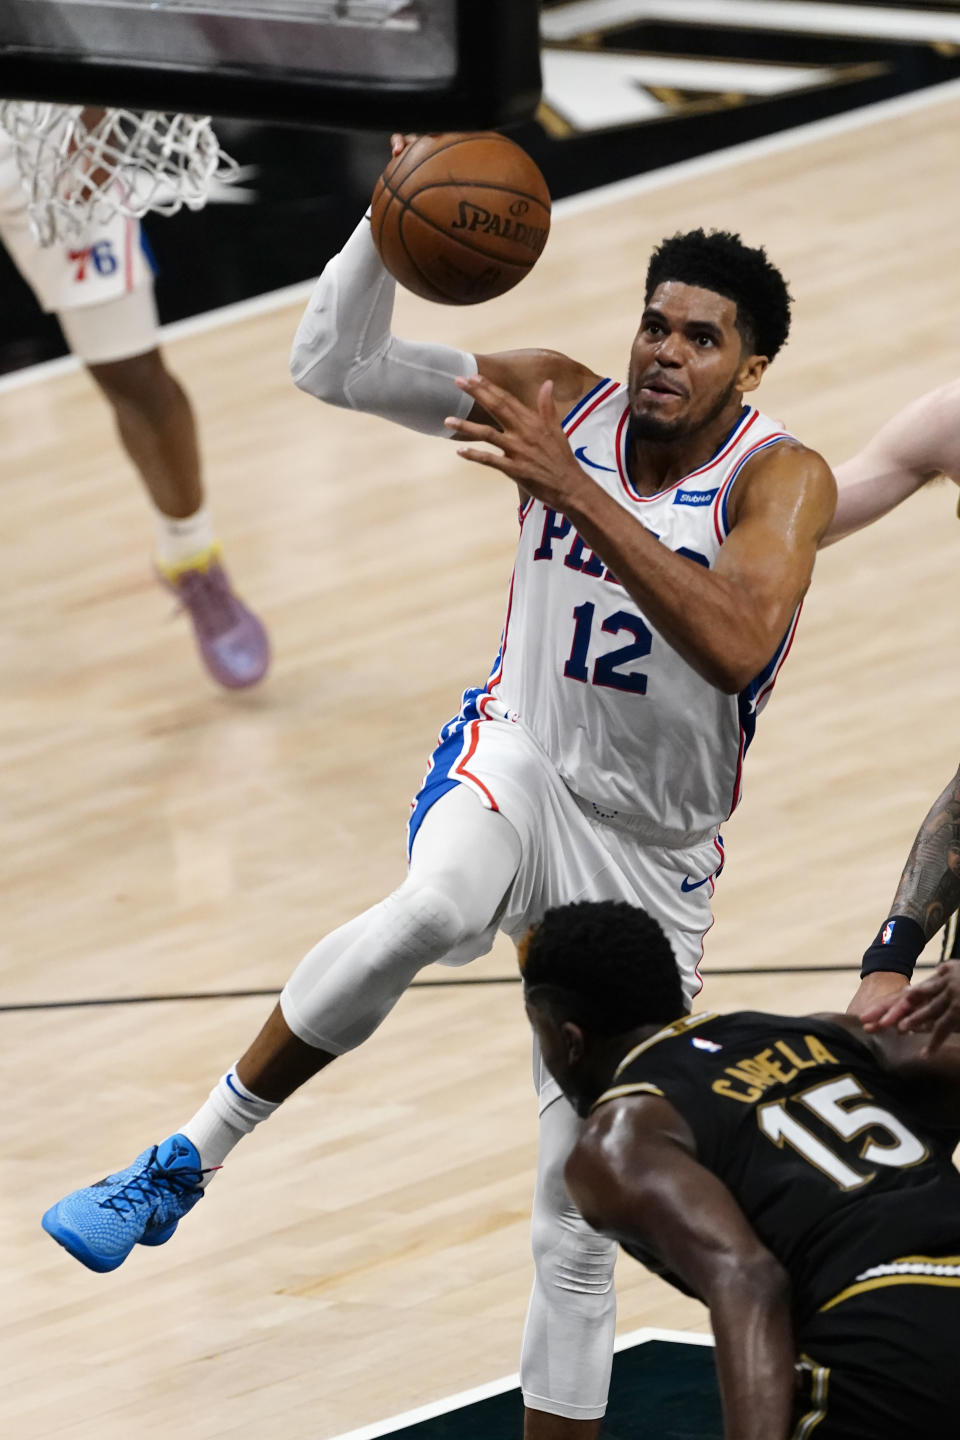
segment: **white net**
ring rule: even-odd
[[[93,224],[106,222],[118,213],[139,218],[149,211],[170,215],[182,208],[199,209],[207,202],[213,183],[228,183],[237,177],[237,164],[221,149],[209,117],[166,112],[144,112],[21,101],[0,101],[0,125],[13,140],[21,175],[28,189],[31,221],[41,245],[78,238]]]

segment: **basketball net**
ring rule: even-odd
[[[150,210],[170,216],[185,206],[196,211],[207,202],[213,182],[228,183],[237,177],[237,163],[220,148],[209,117],[162,112],[68,106],[34,101],[0,101],[0,125],[14,143],[20,173],[28,191],[31,223],[41,245],[78,239],[92,224],[104,224],[118,213],[138,219]]]

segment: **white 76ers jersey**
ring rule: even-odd
[[[792,642],[798,611],[771,660],[740,695],[726,695],[705,681],[661,636],[567,518],[532,498],[521,508],[521,534],[500,652],[484,691],[475,692],[480,714],[498,710],[529,731],[555,764],[569,789],[605,814],[637,819],[638,829],[663,830],[680,839],[714,830],[739,802],[743,759],[761,710]],[[664,491],[644,498],[631,487],[627,466],[629,405],[625,385],[604,379],[570,412],[563,424],[577,459],[589,476],[669,548],[708,568],[714,565],[727,535],[727,503],[738,473],[750,456],[789,437],[783,428],[748,406],[710,461]]]

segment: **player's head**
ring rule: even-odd
[[[642,909],[622,902],[582,902],[552,909],[528,931],[518,950],[527,1013],[549,1070],[582,1114],[610,1080],[613,1066],[644,1027],[656,1029],[679,1018],[685,1010],[683,990],[672,949],[659,923]]]
[[[747,247],[736,234],[699,229],[665,239],[651,256],[646,277],[645,308],[631,352],[629,378],[632,435],[638,439],[672,441],[697,432],[758,386],[766,368],[784,344],[789,330],[791,300],[783,276],[769,260],[764,249]]]

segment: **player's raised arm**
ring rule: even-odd
[[[443,420],[449,412],[467,416],[471,403],[455,386],[455,377],[477,373],[474,356],[444,345],[403,341],[393,336],[391,329],[396,284],[383,265],[373,243],[368,217],[364,217],[341,251],[328,262],[313,291],[293,342],[290,365],[291,375],[297,387],[330,404],[376,415],[426,434],[445,435]]]
[[[960,846],[960,768],[926,814],[914,840],[889,913],[872,944],[864,953],[861,969],[862,982],[849,1007],[851,1013],[862,1016],[877,1002],[899,993],[910,980],[917,961],[927,943],[960,906]]]
[[[592,1226],[628,1246],[653,1255],[709,1307],[714,1334],[726,1440],[787,1440],[793,1404],[795,1352],[789,1280],[783,1267],[762,1244],[726,1186],[693,1158],[690,1133],[673,1107],[659,1098],[634,1096],[605,1103],[592,1114],[566,1168],[567,1187],[577,1207]]]
[[[822,544],[831,543],[867,525],[895,508],[929,480],[945,474],[960,483],[960,380],[954,380],[908,404],[888,421],[860,452],[835,468],[839,491],[836,512]]]
[[[443,424],[445,417],[489,419],[455,383],[456,378],[478,374],[478,357],[439,343],[409,341],[394,336],[391,329],[396,283],[382,261],[373,240],[368,214],[321,274],[295,336],[289,367],[297,387],[328,403],[376,415],[423,433],[446,437],[451,433]],[[556,381],[559,393],[572,406],[598,379],[585,367],[554,351],[523,350],[480,358],[480,370],[515,395],[529,399],[546,377]],[[393,156],[399,155],[413,137],[393,136]]]

